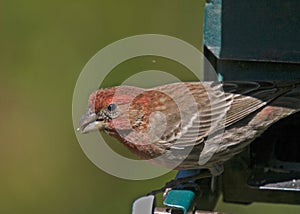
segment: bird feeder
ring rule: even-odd
[[[205,55],[218,74],[220,80],[260,80],[293,79],[300,78],[300,2],[296,0],[266,0],[262,1],[256,0],[251,1],[243,0],[238,1],[232,0],[211,0],[206,2],[205,13],[204,46]],[[228,163],[225,167],[221,189],[224,201],[238,203],[265,202],[277,203],[300,204],[300,140],[299,128],[300,114],[298,113],[282,120],[272,126],[259,138],[252,143],[246,152]],[[206,79],[211,79],[211,70],[205,70]]]

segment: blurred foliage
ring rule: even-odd
[[[0,23],[0,69],[1,73],[0,84],[0,95],[1,99],[0,112],[1,116],[0,129],[0,167],[1,171],[0,182],[1,187],[0,196],[0,213],[45,213],[130,213],[132,201],[139,196],[161,186],[169,179],[174,176],[174,172],[156,179],[141,181],[127,181],[110,176],[93,165],[83,153],[75,137],[71,114],[73,90],[78,76],[85,63],[99,50],[112,42],[132,35],[149,33],[166,34],[182,39],[201,49],[203,8],[204,1],[129,1],[85,1],[81,0],[75,1],[42,1],[32,0],[24,1],[16,0],[12,1],[4,0],[1,2]],[[270,210],[274,213],[279,213],[278,205],[272,205],[236,206],[219,203],[218,210],[228,211],[236,213],[264,213]],[[285,206],[284,212],[293,213],[297,211],[293,206]],[[113,78],[108,81],[112,84]]]

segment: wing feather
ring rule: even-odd
[[[176,124],[177,130],[169,130],[164,134],[169,136],[158,142],[162,145],[172,148],[183,148],[187,146],[192,146],[203,142],[207,136],[236,123],[269,103],[281,95],[289,91],[292,86],[284,84],[281,85],[280,82],[264,81],[245,81],[223,82],[225,83],[215,82],[177,83],[159,87],[159,89],[169,92],[173,90],[179,90],[183,87],[187,87],[194,98],[194,100],[197,104],[198,111],[193,114],[176,120]],[[186,92],[181,94],[176,104],[179,105],[183,112],[190,114],[191,109],[186,102]],[[181,93],[177,91],[177,95]]]

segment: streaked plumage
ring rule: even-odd
[[[300,109],[300,81],[238,81],[221,83],[217,82],[199,82],[175,83],[161,86],[150,89],[145,89],[128,86],[120,86],[107,89],[101,89],[95,92],[90,96],[88,113],[84,115],[80,123],[82,133],[100,129],[117,138],[133,152],[141,158],[146,159],[157,164],[178,169],[209,168],[213,174],[218,174],[222,171],[218,167],[224,162],[240,152],[247,145],[268,128],[274,122],[296,112]],[[114,111],[110,111],[113,106]]]

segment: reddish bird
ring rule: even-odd
[[[300,110],[300,80],[292,81],[237,81],[218,83],[220,82],[193,82],[169,84],[149,89],[127,86],[121,86],[98,90],[90,95],[88,111],[82,117],[78,130],[84,133],[97,130],[103,131],[116,138],[135,154],[141,158],[160,165],[177,169],[208,168],[213,176],[222,173],[222,163],[239,153],[252,141],[268,128],[271,124]]]

